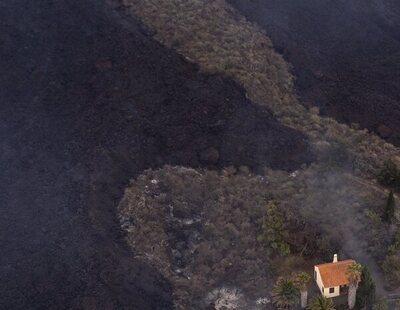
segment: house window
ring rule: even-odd
[[[317,279],[317,273],[318,272],[314,271],[314,279]]]
[[[321,289],[322,295],[324,292],[324,287],[322,287]]]
[[[329,292],[330,294],[334,293],[335,289],[334,287],[330,288],[329,287]]]

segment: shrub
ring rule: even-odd
[[[377,225],[381,223],[381,218],[379,214],[373,210],[368,208],[364,210],[364,212],[365,216],[370,219],[373,224]]]
[[[386,256],[382,265],[382,268],[390,281],[396,284],[400,283],[400,256],[396,254],[390,254]]]
[[[395,235],[391,245],[388,247],[387,254],[382,264],[382,268],[387,276],[389,280],[395,284],[399,284],[400,282],[400,230],[399,228]]]
[[[379,301],[373,305],[372,310],[387,310],[388,308],[386,300],[382,300],[380,301]]]

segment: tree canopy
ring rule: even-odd
[[[346,274],[350,283],[357,286],[360,281],[361,281],[362,269],[362,265],[356,262],[353,262],[347,266],[346,269]]]
[[[276,283],[273,289],[272,294],[272,300],[275,306],[279,309],[294,309],[299,301],[299,290],[294,281],[290,279],[283,278],[279,278]]]
[[[290,254],[290,246],[286,241],[288,238],[289,233],[286,228],[285,219],[283,215],[273,201],[270,201],[267,205],[266,210],[266,214],[264,218],[263,224],[264,238],[267,243],[267,246],[271,248],[274,252],[281,255],[285,255]]]
[[[358,290],[356,301],[356,308],[363,308],[366,306],[370,309],[374,303],[375,299],[375,294],[376,286],[372,277],[367,267],[363,265],[362,270],[361,279]]]
[[[309,310],[335,310],[334,303],[333,305],[332,299],[326,297],[322,295],[317,295],[319,296],[315,296],[310,302],[307,308]]]

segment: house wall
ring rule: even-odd
[[[324,296],[329,298],[339,296],[340,294],[340,287],[338,286],[336,287],[334,287],[334,291],[333,293],[329,293],[329,288],[324,288]]]
[[[325,288],[322,281],[318,267],[314,267],[314,277],[317,284],[319,288],[321,293],[326,297],[330,297],[328,298],[339,296],[340,294],[340,287],[338,286],[334,288],[334,292],[333,293],[329,293],[329,288]]]
[[[323,293],[322,288],[323,290],[323,285],[321,277],[319,271],[318,267],[314,267],[314,278],[316,282],[318,287],[319,287],[321,293]]]

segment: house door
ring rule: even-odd
[[[348,286],[346,285],[341,285],[340,288],[340,295],[343,295],[348,293]]]

